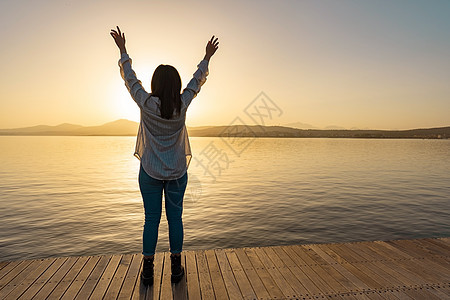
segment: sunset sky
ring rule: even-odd
[[[450,0],[418,1],[303,1],[299,0],[265,1],[111,1],[1,0],[0,5],[0,22],[2,33],[0,52],[3,59],[0,74],[0,129],[42,124],[55,125],[65,122],[84,125],[97,125],[123,118],[139,121],[139,110],[128,94],[119,73],[118,64],[119,52],[108,32],[117,24],[126,34],[128,51],[137,75],[149,92],[152,73],[160,63],[177,67],[185,87],[203,56],[206,43],[213,34],[220,38],[219,49],[210,62],[210,74],[201,92],[188,109],[187,126],[226,125],[238,116],[248,123],[243,110],[263,90],[282,110],[282,114],[267,123],[274,126],[298,121],[321,127],[333,125],[349,128],[398,129],[450,126]]]

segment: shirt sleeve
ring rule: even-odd
[[[202,85],[206,82],[206,78],[209,74],[208,66],[209,62],[208,60],[202,60],[197,66],[198,69],[194,73],[192,78],[187,85],[187,86],[183,91],[181,95],[181,99],[185,104],[187,108],[193,99],[195,98],[200,91]]]
[[[142,108],[146,99],[150,96],[144,89],[140,80],[138,80],[134,71],[131,66],[132,59],[127,55],[129,54],[123,53],[118,63],[120,69],[120,73],[131,96],[140,108]]]

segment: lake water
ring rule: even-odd
[[[185,231],[184,250],[260,246],[450,236],[450,140],[399,140],[353,139],[239,138],[232,142],[217,138],[191,137],[193,156],[188,172],[189,180],[185,198],[183,218]],[[139,162],[133,155],[136,137],[62,137],[0,136],[0,261],[5,260],[68,256],[140,252],[143,221],[143,207],[138,185]],[[167,223],[163,212],[160,228],[157,251],[168,251]]]

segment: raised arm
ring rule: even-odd
[[[181,98],[187,108],[191,102],[197,95],[200,91],[202,85],[206,82],[206,78],[209,74],[208,66],[210,59],[214,54],[218,48],[218,38],[214,39],[214,35],[208,42],[206,48],[206,52],[204,57],[202,61],[197,65],[197,69],[192,78],[187,85],[187,86],[183,91]]]
[[[144,89],[140,80],[138,80],[134,71],[131,66],[131,59],[128,55],[125,45],[125,34],[121,32],[119,27],[117,25],[117,31],[112,29],[110,33],[119,49],[121,54],[121,57],[118,63],[120,69],[120,73],[130,94],[139,107],[142,108],[145,101],[150,95]]]

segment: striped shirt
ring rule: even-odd
[[[131,96],[140,108],[140,120],[134,156],[139,159],[145,172],[153,178],[161,180],[171,180],[181,178],[187,171],[192,156],[188,133],[185,123],[187,109],[191,102],[198,94],[202,85],[206,82],[206,77],[209,73],[208,68],[209,60],[203,60],[197,65],[197,69],[181,95],[181,111],[179,116],[177,116],[175,110],[172,118],[168,120],[161,117],[160,107],[161,103],[159,98],[146,92],[142,86],[131,66],[131,58],[126,54],[122,54],[118,63],[120,68],[120,73]]]

